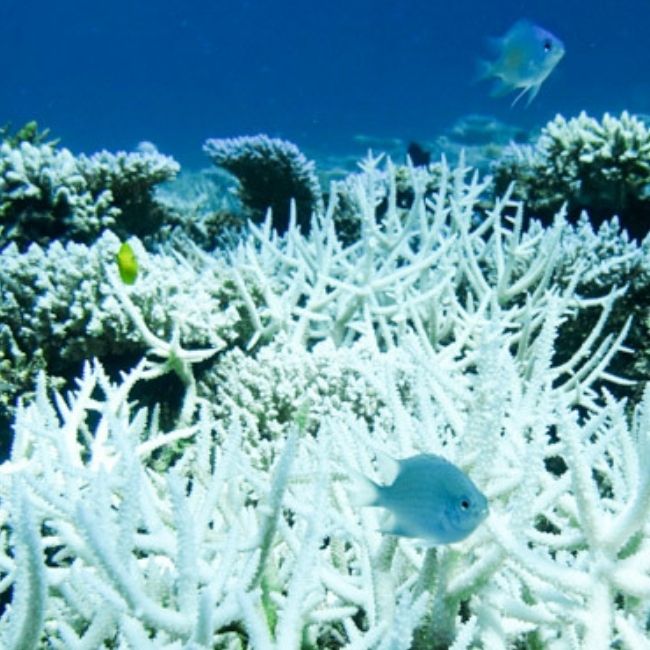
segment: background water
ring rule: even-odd
[[[569,117],[584,109],[596,117],[623,109],[650,114],[650,49],[646,44],[650,30],[650,0],[601,1],[596,4],[582,0],[484,1],[391,0],[229,0],[96,0],[0,0],[0,53],[3,63],[0,87],[0,123],[10,121],[16,126],[35,118],[75,152],[135,147],[141,140],[150,140],[188,166],[207,164],[200,147],[206,138],[264,133],[289,139],[307,150],[351,150],[356,135],[423,139],[432,138],[468,112],[487,114],[524,127],[541,126],[559,112]],[[565,44],[567,53],[528,109],[523,102],[511,109],[511,98],[491,98],[489,83],[472,84],[477,57],[487,56],[486,37],[502,35],[517,19],[526,17],[554,32]]]

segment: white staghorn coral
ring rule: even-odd
[[[524,231],[522,205],[505,196],[479,221],[476,208],[488,184],[469,174],[462,164],[454,171],[442,165],[438,193],[431,202],[423,198],[424,187],[415,169],[412,180],[415,197],[411,209],[397,208],[394,170],[389,163],[389,208],[382,220],[377,214],[377,181],[380,158],[369,158],[363,165],[365,174],[357,178],[358,203],[362,206],[360,241],[344,247],[336,236],[332,216],[337,197],[333,197],[328,212],[314,224],[309,238],[303,238],[295,227],[282,240],[271,230],[268,220],[263,228],[251,227],[253,236],[234,253],[232,274],[255,331],[247,346],[251,347],[281,330],[289,332],[295,343],[309,346],[319,340],[330,339],[337,345],[347,345],[363,334],[373,334],[379,348],[392,347],[401,334],[415,328],[434,348],[454,338],[461,347],[468,344],[477,325],[485,320],[487,311],[497,304],[514,335],[511,343],[520,346],[523,357],[531,327],[538,330],[552,292],[562,292],[565,307],[577,311],[583,306],[610,308],[613,295],[582,301],[574,289],[585,271],[586,262],[575,259],[570,273],[563,265],[562,242],[574,233],[559,213],[552,228],[544,229],[536,223]],[[634,257],[641,258],[643,253],[636,247]],[[561,275],[562,283],[552,284]]]
[[[47,573],[48,596],[43,632],[53,647],[97,647],[115,638],[127,649],[152,633],[151,647],[174,647],[173,640],[206,639],[196,647],[216,647],[237,636],[251,640],[251,647],[294,648],[305,633],[315,645],[329,637],[333,646],[370,642],[369,647],[410,647],[409,637],[415,634],[416,647],[444,647],[453,639],[460,602],[478,616],[472,638],[487,643],[499,635],[505,648],[515,637],[563,648],[574,637],[584,639],[584,647],[607,647],[620,623],[631,637],[642,637],[650,599],[649,491],[648,480],[650,391],[629,430],[620,404],[611,400],[581,425],[549,386],[539,394],[519,393],[515,373],[508,391],[494,393],[494,367],[488,361],[449,413],[464,430],[456,436],[432,399],[431,380],[414,348],[412,353],[393,352],[356,367],[374,382],[385,406],[373,423],[373,431],[344,407],[321,418],[318,440],[289,436],[289,447],[279,438],[261,445],[242,439],[243,414],[232,416],[227,430],[204,405],[195,426],[159,433],[143,411],[130,412],[129,389],[145,372],[140,366],[120,385],[111,386],[99,367],[89,369],[69,405],[58,397],[58,414],[40,389],[36,403],[18,413],[13,456],[2,472],[3,507],[21,517],[26,503],[38,525],[23,523],[12,528],[11,543],[21,550],[14,559],[5,550],[0,565],[16,581],[14,606],[4,618],[6,648],[13,648],[11,634],[33,597],[19,595],[39,579],[27,580],[34,570],[19,563],[20,557],[38,558],[42,581]],[[350,464],[373,475],[372,446],[401,456],[426,448],[466,465],[491,497],[489,522],[463,544],[424,552],[414,540],[382,539],[374,511],[357,511],[350,503],[345,475]],[[147,468],[147,460],[157,448],[182,439],[191,439],[166,478]],[[395,368],[409,376],[413,403],[398,401]],[[394,625],[408,632],[402,646],[379,643]],[[30,540],[37,529],[46,531],[41,544],[50,551],[47,568]],[[600,645],[590,644],[591,620],[604,620]],[[567,466],[560,472],[550,471],[545,462],[562,457]],[[492,345],[499,362],[515,362]],[[277,457],[270,483],[266,461]],[[348,365],[355,367],[355,347],[349,350]],[[202,606],[210,609],[208,622],[199,614]],[[101,414],[93,429],[91,413]],[[548,437],[554,427],[558,440]]]
[[[43,377],[32,403],[18,407],[11,458],[0,467],[0,590],[12,589],[12,601],[0,618],[0,637],[4,648],[141,649],[455,648],[644,648],[650,619],[650,389],[633,409],[603,388],[606,383],[626,383],[608,370],[611,357],[622,350],[626,331],[608,331],[606,320],[623,288],[586,300],[575,291],[583,266],[579,255],[569,276],[560,258],[568,229],[560,215],[552,228],[523,227],[520,208],[506,196],[482,222],[474,214],[484,184],[460,171],[442,173],[439,199],[425,204],[419,191],[410,210],[401,210],[391,200],[383,222],[377,217],[373,192],[377,163],[369,161],[358,185],[362,239],[346,247],[337,240],[331,210],[317,219],[308,238],[292,226],[283,240],[259,227],[222,268],[239,292],[240,309],[251,325],[250,354],[235,348],[210,359],[212,367],[195,378],[197,355],[157,338],[127,290],[119,297],[144,341],[165,360],[154,368],[143,361],[118,381],[110,381],[100,364],[87,365],[75,391],[49,401]],[[427,548],[417,540],[381,534],[381,510],[355,507],[349,475],[360,472],[381,483],[383,478],[377,452],[402,457],[424,452],[441,454],[465,470],[490,500],[490,516],[469,538],[455,545]],[[191,399],[180,427],[161,431],[156,414],[137,407],[135,392],[153,375],[181,368]],[[582,313],[593,317],[578,344],[568,350],[562,346],[563,326]],[[26,637],[24,621],[35,621]]]

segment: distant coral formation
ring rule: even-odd
[[[168,241],[172,238],[185,237],[204,250],[227,249],[237,244],[251,216],[232,191],[232,175],[216,166],[199,170],[184,170],[172,181],[157,188],[155,194],[156,202],[161,205],[167,214],[165,221],[154,237],[148,238],[161,242]]]
[[[293,143],[264,135],[224,139],[208,139],[204,145],[204,150],[214,163],[232,173],[240,182],[239,195],[244,205],[249,209],[254,220],[259,221],[264,218],[267,208],[272,210],[274,228],[284,233],[289,225],[291,200],[295,201],[297,221],[303,230],[308,229],[312,214],[322,208],[322,193],[313,162],[308,160]]]
[[[568,120],[559,115],[545,126],[534,146],[512,145],[494,168],[496,194],[503,192],[510,182],[515,182],[515,196],[524,200],[530,214],[548,220],[566,202],[570,218],[576,219],[582,210],[587,210],[590,218],[596,225],[616,214],[631,236],[642,238],[650,231],[650,131],[643,121],[625,112],[616,118],[606,113],[600,122],[583,112],[577,117]]]
[[[161,208],[155,202],[152,193],[155,185],[174,177],[180,168],[174,160],[151,149],[132,153],[119,152],[115,154],[104,151],[91,156],[75,156],[67,149],[32,138],[19,138],[5,139],[0,146],[0,246],[15,241],[22,249],[34,241],[43,245],[55,239],[91,242],[107,227],[111,227],[121,236],[148,234],[156,230],[162,221]]]

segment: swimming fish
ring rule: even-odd
[[[384,460],[392,479],[391,485],[379,485],[364,476],[356,476],[357,492],[354,498],[358,505],[383,507],[389,514],[387,523],[381,527],[383,531],[395,535],[422,539],[432,544],[446,544],[463,540],[472,533],[475,529],[488,515],[488,503],[486,498],[464,472],[450,462],[439,456],[430,454],[421,454],[398,461],[390,458]]]
[[[535,98],[542,84],[565,54],[564,44],[550,32],[526,20],[520,20],[501,38],[491,40],[498,55],[495,61],[479,61],[480,70],[479,78],[497,77],[492,93],[493,96],[500,96],[517,89],[522,89],[514,100],[513,105],[528,92],[527,106]]]
[[[134,284],[138,274],[138,263],[134,251],[128,242],[123,242],[116,256],[116,259],[120,276],[123,282],[128,285]]]

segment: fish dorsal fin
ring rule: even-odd
[[[374,452],[376,456],[378,470],[384,484],[387,485],[392,485],[398,476],[400,469],[400,462],[381,450],[375,449]]]

